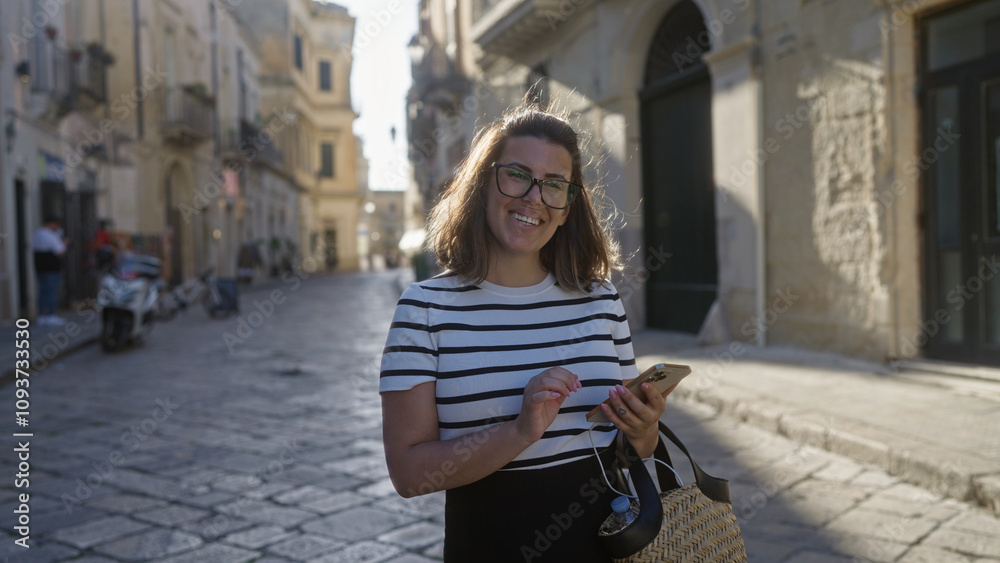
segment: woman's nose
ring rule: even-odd
[[[522,197],[522,199],[534,202],[541,202],[541,189],[539,181],[536,179],[532,179],[532,184],[529,189]]]

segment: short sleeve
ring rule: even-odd
[[[616,291],[615,295],[619,298],[614,300],[615,315],[619,320],[615,323],[612,336],[621,369],[623,380],[633,379],[639,375],[636,363],[628,321],[622,300]]]
[[[414,283],[405,290],[397,305],[388,335],[381,362],[379,392],[410,390],[420,384],[436,380],[438,367],[437,357],[437,343],[429,323],[429,303],[426,299],[425,292],[418,284]]]

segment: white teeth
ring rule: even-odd
[[[540,220],[531,218],[515,213],[514,214],[515,218],[520,221],[532,225],[536,225],[540,224]]]

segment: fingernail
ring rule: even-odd
[[[562,396],[561,393],[557,392],[552,392],[551,395],[554,399],[555,398]]]
[[[624,394],[626,390],[624,386],[619,385],[615,387],[617,389],[619,393]]]
[[[609,391],[609,397],[611,398],[615,398],[616,396],[616,390],[615,388],[611,388]]]
[[[646,390],[647,390],[650,388],[650,384],[648,383],[644,383],[641,385],[641,389]]]

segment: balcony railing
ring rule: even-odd
[[[473,21],[470,33],[473,40],[481,46],[486,54],[510,55],[535,42],[541,37],[556,30],[563,22],[571,18],[584,6],[593,0],[575,0],[571,3],[564,0],[473,0],[472,11]]]
[[[69,62],[66,52],[57,46],[53,41],[42,35],[37,35],[30,46],[29,67],[31,88],[33,92],[48,94],[58,107],[60,113],[69,110],[70,79]]]
[[[85,49],[75,48],[65,49],[52,39],[40,35],[34,39],[30,45],[28,70],[32,93],[47,95],[50,101],[49,110],[53,110],[57,116],[70,111],[91,109],[107,101],[107,88],[106,83],[107,67],[113,64],[113,59],[100,44],[93,43]]]
[[[75,105],[97,105],[107,101],[107,90],[106,81],[108,62],[103,52],[81,52],[77,55],[71,54],[71,60],[78,58],[73,63],[71,74],[71,90],[74,94]]]
[[[215,120],[215,102],[213,98],[191,86],[171,86],[164,89],[163,104],[163,126],[162,131],[166,140],[180,144],[194,144],[210,138],[213,133],[213,124]]]
[[[240,120],[239,127],[229,130],[223,142],[223,158],[244,163],[262,163],[278,167],[284,167],[284,157],[282,152],[277,148],[275,135],[263,131],[247,120]]]

